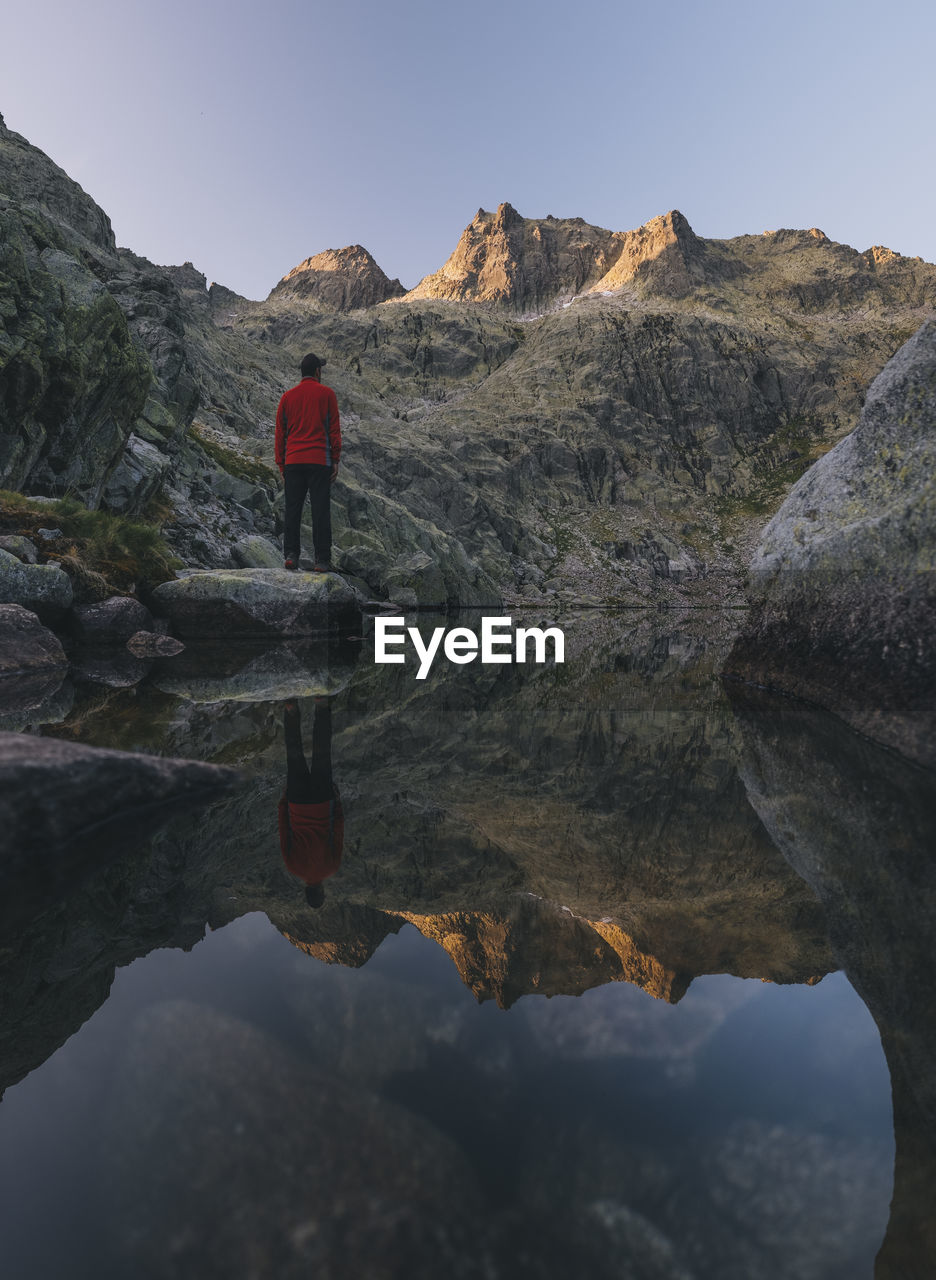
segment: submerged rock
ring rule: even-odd
[[[263,703],[317,696],[331,696],[347,686],[353,673],[360,646],[338,645],[322,640],[299,649],[280,646],[257,653],[252,646],[245,651],[243,664],[235,671],[226,670],[213,645],[205,652],[191,647],[183,661],[175,662],[156,675],[155,685],[165,692],[181,696],[196,704],[222,702]],[[231,653],[224,655],[230,663]]]
[[[63,667],[31,674],[7,676],[0,683],[0,731],[19,733],[41,725],[62,723],[71,710],[74,699],[74,688]]]
[[[453,1142],[424,1120],[290,1054],[265,1032],[194,1003],[172,1002],[141,1013],[119,1071],[107,1126],[110,1193],[119,1209],[114,1235],[120,1267],[142,1277],[242,1275],[244,1258],[252,1260],[251,1274],[282,1277],[369,1278],[501,1275],[485,1265],[491,1236],[474,1172]]]
[[[359,617],[365,597],[336,574],[315,573],[268,569],[234,569],[200,572],[160,585],[153,593],[154,606],[169,617],[171,627],[185,637],[194,636],[304,634],[326,631],[342,622]]]
[[[185,647],[182,642],[171,636],[153,632],[149,630],[141,629],[130,636],[126,643],[126,648],[134,655],[139,658],[173,657],[184,651]]]
[[[80,649],[72,654],[72,676],[76,681],[102,685],[111,688],[131,688],[140,683],[148,673],[151,664],[123,648],[107,646],[102,648],[90,648]]]
[[[729,657],[725,673],[791,693],[826,707],[859,730],[923,764],[936,765],[936,321],[929,321],[905,344],[872,385],[857,429],[805,474],[766,529],[751,567],[756,606],[750,623]]]
[[[0,828],[5,833],[0,872],[9,877],[28,867],[38,874],[55,870],[55,864],[87,837],[94,835],[94,851],[108,848],[102,832],[129,818],[137,825],[166,806],[183,807],[229,789],[237,775],[231,770],[194,761],[146,756],[85,746],[56,739],[0,732]]]

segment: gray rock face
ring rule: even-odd
[[[930,766],[936,765],[936,321],[929,321],[907,342],[872,385],[857,429],[803,476],[764,533],[751,568],[756,609],[749,627],[730,657],[726,672],[823,704],[861,731]]]
[[[335,574],[309,573],[267,569],[243,569],[198,572],[159,586],[152,595],[155,606],[168,617],[172,628],[184,637],[218,637],[224,635],[250,635],[303,634],[323,631],[359,616],[363,598],[359,592]]]
[[[37,615],[17,604],[0,604],[0,676],[55,671],[64,669],[68,665],[66,655],[57,637],[40,623]]]
[[[149,631],[153,629],[153,617],[147,608],[134,598],[115,596],[100,602],[77,606],[72,613],[72,627],[77,638],[83,643],[114,644],[124,644],[138,631]]]
[[[6,551],[0,550],[0,604],[18,604],[35,613],[44,621],[53,622],[60,618],[72,604],[73,592],[71,581],[68,576],[57,564],[35,565],[24,563]]]
[[[257,536],[250,536],[237,543],[233,549],[233,554],[235,559],[241,567],[250,568],[281,569],[283,562],[283,551],[267,539]]]
[[[119,463],[109,477],[102,495],[105,505],[112,510],[120,512],[139,510],[156,492],[170,465],[170,459],[153,445],[131,433]]]

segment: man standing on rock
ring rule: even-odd
[[[314,572],[330,572],[331,540],[330,487],[337,477],[342,442],[338,406],[334,391],[320,382],[324,360],[310,352],[300,362],[301,381],[282,396],[277,410],[275,426],[275,458],[285,483],[285,521],[284,544],[285,569],[298,570],[300,554],[300,525],[306,493],[310,500],[315,555]]]

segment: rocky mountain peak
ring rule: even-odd
[[[480,209],[462,234],[456,249],[439,271],[425,278],[406,295],[406,299],[435,298],[503,303],[523,312],[539,308],[565,295],[572,296],[602,276],[614,259],[614,233],[585,223],[581,218],[561,219],[551,216],[535,220],[523,217],[506,201],[493,213]]]
[[[619,250],[609,271],[591,287],[591,292],[613,292],[638,277],[655,291],[671,297],[683,297],[704,274],[703,261],[705,254],[704,242],[696,236],[684,215],[676,209],[650,220],[638,229],[614,235]]]
[[[701,273],[704,245],[677,209],[654,219],[635,231],[615,232],[589,224],[579,217],[562,220],[551,215],[538,219],[524,218],[506,201],[493,213],[480,209],[463,233],[454,252],[439,271],[427,277],[405,296],[409,299],[436,298],[503,303],[520,311],[535,310],[586,292],[609,292],[619,289],[639,273],[655,288],[671,296],[684,296]]]
[[[345,311],[379,304],[389,299],[402,296],[406,292],[398,279],[390,280],[365,248],[356,244],[338,250],[328,249],[304,260],[285,275],[270,293],[269,298],[291,297],[319,304],[324,310]]]

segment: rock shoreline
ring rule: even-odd
[[[923,325],[873,382],[857,429],[804,475],[765,530],[751,568],[753,611],[726,664],[725,675],[763,685],[825,707],[856,729],[928,768],[936,768],[936,319]]]

